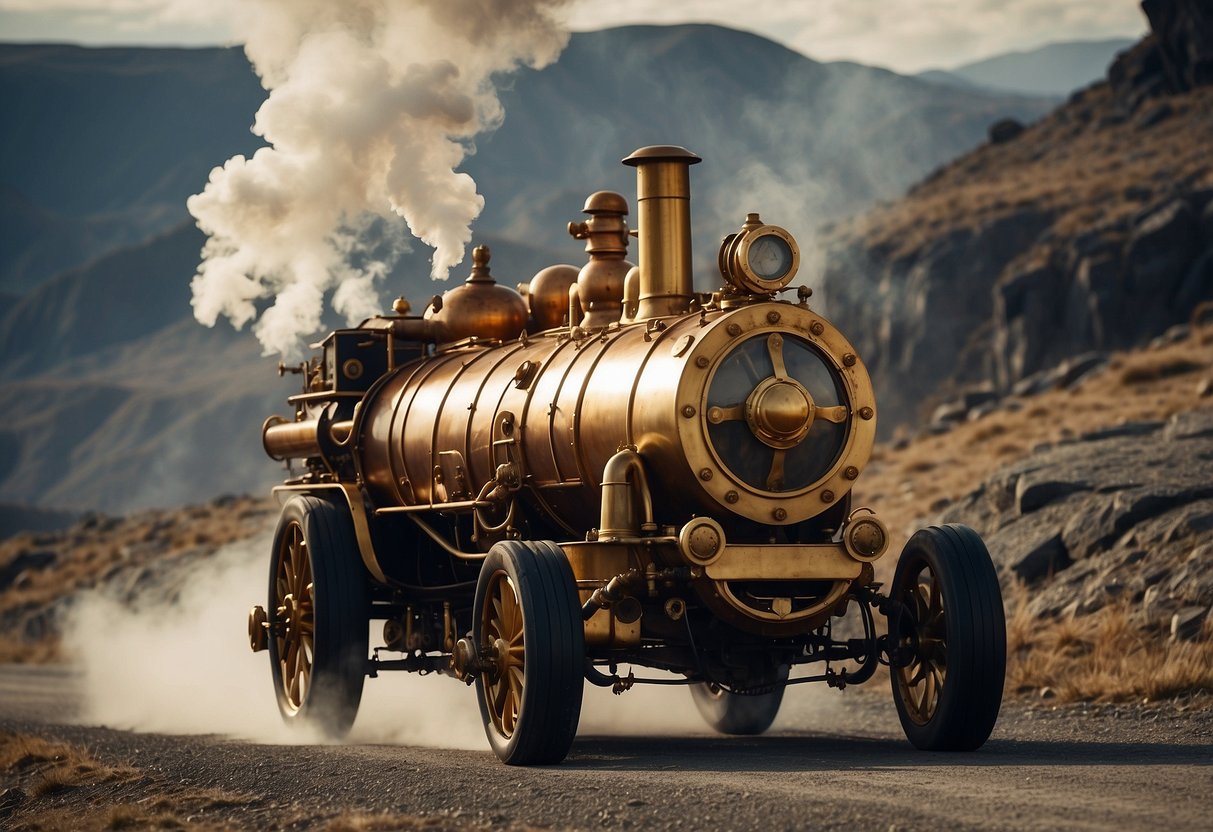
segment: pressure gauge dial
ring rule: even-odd
[[[740,233],[727,236],[720,251],[720,269],[725,280],[739,291],[751,294],[770,294],[783,288],[793,279],[799,266],[800,254],[796,240],[785,230],[776,226],[763,224],[757,214],[750,214]]]

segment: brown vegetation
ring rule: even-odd
[[[861,238],[893,259],[916,250],[945,231],[959,227],[978,228],[1026,208],[1055,217],[1054,233],[1062,238],[1093,227],[1108,226],[1133,215],[1166,194],[1171,183],[1182,182],[1192,189],[1213,186],[1213,169],[1208,152],[1209,120],[1213,112],[1213,86],[1167,98],[1168,116],[1152,126],[1142,128],[1138,118],[1099,118],[1099,114],[1121,112],[1110,86],[1101,83],[1081,92],[1050,116],[1031,126],[1013,142],[988,144],[946,166],[913,188],[905,198],[868,212],[835,231],[839,241]],[[1041,250],[1033,249],[1021,255],[1023,266],[1046,258]],[[1142,140],[1142,130],[1149,130],[1149,142]]]
[[[1071,390],[1056,390],[1022,401],[1016,409],[1002,408],[936,437],[928,435],[880,447],[856,488],[856,504],[874,506],[891,528],[891,554],[878,563],[878,578],[890,580],[898,552],[910,534],[1004,465],[1028,456],[1034,447],[1125,422],[1164,420],[1177,412],[1213,407],[1209,381],[1213,374],[1213,345],[1195,336],[1179,343],[1115,355],[1110,369]],[[1044,694],[1055,701],[1136,701],[1194,695],[1201,707],[1213,707],[1213,632],[1193,642],[1171,642],[1164,631],[1142,628],[1128,599],[1089,615],[1051,619],[1034,618],[1027,610],[1028,590],[1017,587],[1006,597],[1008,620],[1008,696]]]
[[[1006,690],[1010,694],[1034,695],[1063,702],[1084,701],[1152,701],[1191,695],[1204,697],[1200,703],[1209,707],[1208,695],[1213,694],[1213,636],[1190,642],[1166,642],[1138,627],[1129,602],[1121,602],[1086,616],[1041,621],[1028,612],[1028,591],[1019,585],[1008,600],[1008,661]]]
[[[24,559],[37,558],[36,564],[15,572],[7,586],[0,585],[0,662],[46,662],[60,659],[59,635],[47,617],[53,604],[78,592],[104,584],[129,586],[132,592],[146,573],[174,561],[210,554],[219,547],[245,539],[270,527],[276,512],[272,501],[262,497],[219,498],[207,504],[178,510],[149,510],[118,519],[94,514],[62,533],[33,532],[20,534],[0,542],[0,576]]]

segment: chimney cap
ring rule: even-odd
[[[695,164],[702,161],[701,157],[681,146],[663,145],[656,145],[639,148],[626,158],[622,160],[622,164],[635,167],[652,162],[669,161],[682,161],[689,165]]]

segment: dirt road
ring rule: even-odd
[[[75,694],[71,675],[57,669],[0,667],[0,730],[32,733],[85,746],[100,760],[135,766],[155,782],[248,793],[245,805],[221,809],[211,819],[246,828],[322,828],[330,819],[351,813],[388,813],[430,827],[543,827],[589,829],[1137,829],[1208,829],[1213,811],[1213,710],[1183,711],[1174,706],[1006,707],[992,740],[977,754],[931,754],[915,751],[902,737],[890,704],[875,695],[848,691],[840,708],[830,708],[817,727],[780,728],[761,738],[739,739],[700,734],[677,736],[579,736],[567,761],[559,767],[521,769],[502,766],[488,752],[398,745],[264,745],[204,735],[172,736],[70,724]]]

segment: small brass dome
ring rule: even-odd
[[[433,305],[425,312],[425,318],[438,324],[437,342],[448,343],[472,337],[505,341],[515,339],[525,330],[527,315],[526,303],[516,290],[497,284],[490,274],[489,263],[491,252],[487,246],[477,246],[473,252],[473,265],[471,274],[465,283],[444,293],[436,312]]]

